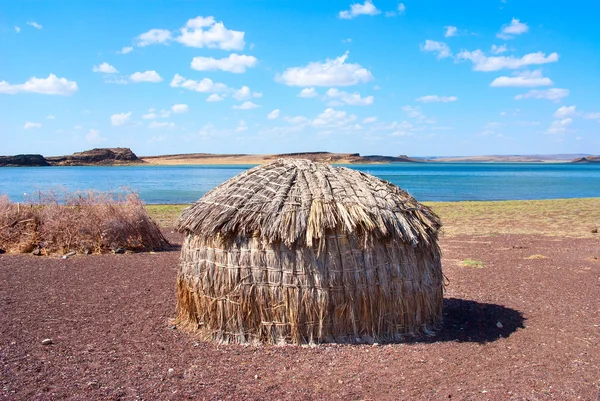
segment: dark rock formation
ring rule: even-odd
[[[583,157],[577,158],[571,161],[573,163],[600,163],[600,156],[585,156],[587,157]]]
[[[128,148],[97,148],[90,150],[81,152],[77,152],[71,155],[45,158],[51,165],[62,166],[106,165],[121,165],[143,163],[145,163],[140,159]]]
[[[0,156],[0,167],[33,166],[48,166],[50,165],[42,155],[36,154],[19,154],[21,155],[9,156]]]

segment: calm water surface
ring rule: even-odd
[[[501,200],[600,197],[600,165],[512,163],[469,164],[465,163],[411,163],[407,164],[368,165],[352,165],[348,166],[377,176],[401,187],[422,201]],[[130,188],[139,193],[142,199],[148,203],[192,203],[212,188],[252,166],[245,165],[207,166],[187,166],[57,167],[0,168],[0,194],[8,194],[12,201],[24,201],[24,194],[33,194],[41,190],[63,188],[73,191],[91,189],[105,191],[117,191],[122,187]]]

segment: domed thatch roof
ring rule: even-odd
[[[218,235],[224,238],[235,236],[251,236],[256,233],[270,243],[281,241],[288,246],[297,243],[310,246],[317,240],[323,238],[327,230],[341,229],[348,234],[371,234],[376,238],[392,237],[415,246],[425,246],[435,242],[441,224],[439,218],[427,207],[420,204],[410,195],[396,186],[360,171],[297,159],[280,159],[272,163],[251,169],[216,187],[193,205],[183,211],[178,224],[179,231],[194,233],[205,238]]]
[[[218,186],[182,213],[177,229],[186,233],[182,248],[177,287],[177,322],[198,331],[207,339],[228,343],[276,343],[397,341],[409,334],[425,332],[436,327],[441,318],[443,295],[443,277],[437,237],[441,222],[431,210],[394,185],[359,171],[296,159],[281,159],[269,164],[251,169]]]

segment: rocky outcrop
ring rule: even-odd
[[[46,159],[52,166],[75,166],[98,165],[119,165],[138,164],[145,163],[140,159],[128,148],[97,148],[90,150],[81,152],[77,152],[71,155],[54,157],[47,157]]]
[[[294,158],[307,159],[314,162],[337,163],[365,164],[374,163],[386,163],[409,162],[420,162],[421,160],[411,158],[405,155],[397,156],[398,157],[390,156],[372,155],[362,156],[358,153],[345,154],[341,153],[319,152],[306,152],[302,153],[292,153],[272,155],[266,159],[289,158]]]
[[[600,156],[585,156],[587,157],[582,157],[572,160],[572,163],[600,163]]]
[[[0,156],[0,167],[20,167],[27,166],[31,167],[36,166],[48,166],[50,165],[47,161],[42,155],[36,154],[19,154],[21,155],[9,156]]]

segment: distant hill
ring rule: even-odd
[[[119,165],[144,163],[129,148],[96,148],[94,149],[75,153],[71,155],[52,157],[46,157],[46,159],[50,165],[59,166],[74,166],[97,165]]]
[[[572,159],[572,163],[600,163],[600,156],[586,156],[584,157],[575,158],[573,161]]]
[[[297,153],[275,154],[262,155],[240,154],[208,154],[204,153],[188,154],[182,154],[140,157],[142,160],[151,164],[169,165],[174,164],[264,164],[279,158],[289,158],[308,159],[315,162],[342,164],[363,164],[386,163],[417,162],[424,161],[403,155],[399,156],[388,156],[374,155],[362,156],[358,153],[304,152]]]
[[[119,165],[140,164],[144,162],[137,157],[129,148],[98,148],[80,152],[65,156],[47,157],[37,154],[29,154],[10,156],[0,156],[0,167],[11,166],[16,166],[20,167],[29,166],[77,166],[100,165]]]
[[[587,154],[551,154],[549,155],[495,155],[473,156],[463,156],[441,157],[433,157],[427,158],[427,161],[440,162],[569,162],[576,158],[591,156]]]

